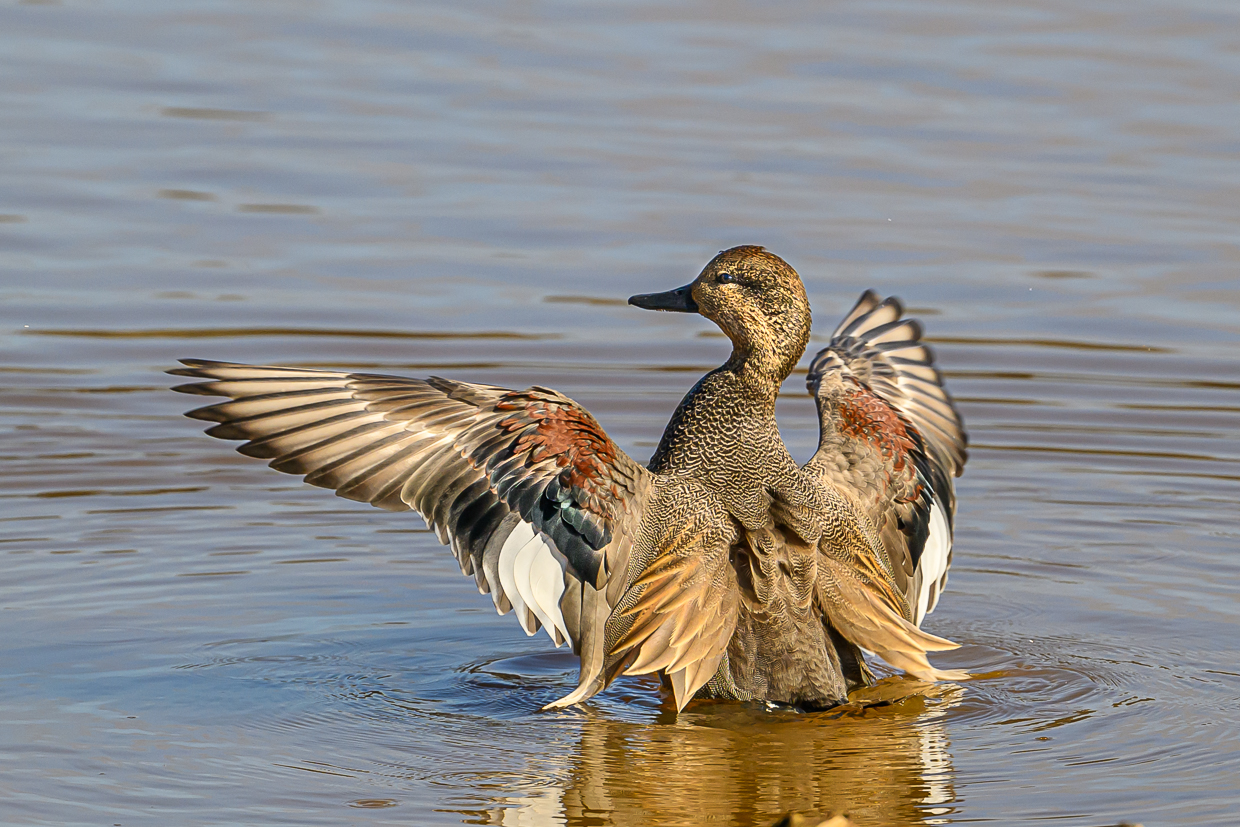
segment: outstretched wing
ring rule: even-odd
[[[867,290],[833,333],[831,344],[815,357],[810,373],[820,376],[833,371],[841,371],[856,378],[906,418],[923,438],[936,466],[949,477],[960,476],[967,458],[967,438],[960,415],[936,366],[933,351],[921,341],[922,326],[916,319],[902,319],[904,305],[895,297],[881,299],[873,290]]]
[[[605,623],[627,585],[630,552],[653,476],[619,449],[589,413],[564,395],[539,386],[520,391],[434,378],[424,380],[379,375],[183,360],[186,367],[168,372],[205,381],[175,387],[175,391],[230,398],[186,414],[215,424],[206,433],[224,439],[246,440],[238,452],[270,460],[270,466],[346,497],[390,510],[417,510],[455,554],[464,574],[473,575],[481,592],[490,594],[500,615],[513,609],[528,635],[543,626],[558,646],[567,639],[582,659],[581,685],[602,688],[597,679],[605,661]]]
[[[896,298],[883,299],[867,290],[834,332],[831,343],[813,359],[807,383],[818,404],[821,431],[819,450],[805,467],[858,499],[880,532],[897,584],[907,599],[913,621],[919,623],[935,606],[950,567],[955,503],[953,478],[961,474],[967,457],[967,439],[960,416],[936,366],[932,350],[921,341],[922,327],[916,320],[902,318],[903,308]]]

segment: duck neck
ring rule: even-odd
[[[779,363],[773,354],[759,350],[745,350],[734,348],[733,353],[721,369],[733,375],[746,398],[764,408],[774,409],[775,402],[782,384],[792,370]]]
[[[758,337],[740,335],[732,337],[733,349],[731,356],[720,369],[734,375],[746,396],[773,409],[782,384],[792,372],[803,354],[809,339],[809,325],[807,317],[796,313],[796,319],[777,319],[773,329]]]

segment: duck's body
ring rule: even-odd
[[[649,466],[652,471],[694,477],[724,502],[729,517],[739,524],[740,539],[730,551],[740,590],[737,625],[722,668],[706,692],[722,697],[759,698],[804,706],[838,704],[848,690],[869,680],[859,646],[876,652],[905,669],[931,679],[942,676],[927,663],[924,652],[953,646],[911,625],[908,602],[894,580],[892,564],[868,514],[830,478],[797,466],[781,438],[775,418],[775,402],[782,384],[798,362],[809,339],[811,313],[800,277],[782,259],[757,247],[739,247],[717,255],[692,285],[657,296],[632,299],[639,306],[699,312],[717,323],[733,342],[733,352],[726,364],[704,376],[679,405]],[[691,299],[691,306],[675,306],[678,295]]]
[[[926,678],[943,677],[926,662],[925,652],[953,645],[920,631],[867,504],[848,494],[822,463],[801,469],[789,455],[774,420],[775,398],[809,341],[809,307],[799,277],[784,261],[760,248],[742,247],[720,253],[691,285],[676,291],[631,299],[638,306],[703,313],[733,340],[732,358],[698,382],[677,408],[647,469],[630,460],[577,403],[544,388],[515,391],[456,382],[195,362],[177,373],[210,381],[177,389],[233,398],[189,415],[219,423],[209,434],[248,441],[240,450],[347,497],[422,513],[502,613],[512,608],[529,634],[543,625],[556,643],[568,639],[582,659],[579,687],[549,707],[576,703],[600,691],[618,674],[664,673],[671,682],[678,708],[696,695],[812,706],[832,706],[869,678],[859,646]]]
[[[710,518],[713,523],[730,525],[727,555],[736,583],[736,623],[719,670],[703,691],[711,697],[744,700],[762,699],[808,707],[833,705],[866,680],[859,651],[832,633],[815,601],[817,543],[822,531],[819,516],[832,513],[819,487],[799,469],[780,438],[774,416],[774,399],[756,397],[749,386],[726,365],[699,381],[678,407],[648,468],[658,476],[695,480],[718,504]],[[847,670],[841,667],[839,643],[846,649]]]
[[[737,525],[737,539],[728,552],[737,580],[738,602],[735,627],[719,670],[703,691],[711,697],[744,700],[761,699],[808,706],[837,704],[862,678],[855,668],[847,680],[822,615],[812,605],[816,578],[815,545],[821,532],[816,519],[817,490],[793,460],[780,436],[775,418],[775,401],[780,385],[793,369],[808,340],[810,313],[803,291],[789,290],[779,299],[788,306],[779,326],[767,331],[760,342],[736,341],[731,359],[701,379],[678,406],[648,467],[652,472],[693,478],[711,491],[725,508],[716,519]],[[730,272],[733,286],[761,277],[763,269],[779,270],[788,266],[765,251],[742,248],[721,254],[700,277],[710,289],[710,270]],[[710,297],[695,302],[700,308]]]

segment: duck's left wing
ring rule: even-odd
[[[903,307],[896,298],[883,299],[867,290],[833,333],[831,343],[816,355],[809,370],[808,385],[818,404],[821,431],[819,450],[805,468],[853,495],[862,504],[880,532],[896,580],[907,599],[915,624],[934,608],[950,568],[955,507],[954,477],[961,475],[967,456],[967,439],[963,422],[928,346],[921,341],[922,327],[916,320],[903,318]]]
[[[305,476],[306,482],[388,510],[417,510],[455,554],[465,575],[473,575],[481,592],[490,594],[501,615],[512,609],[529,635],[543,625],[557,645],[568,639],[582,659],[581,685],[591,687],[577,701],[597,691],[605,654],[606,619],[628,586],[628,559],[653,476],[619,449],[588,412],[560,393],[539,386],[519,391],[436,378],[416,379],[380,375],[184,360],[186,367],[169,373],[201,380],[174,390],[229,399],[188,413],[190,417],[216,423],[206,433],[223,439],[246,440],[237,450],[245,455],[267,459],[276,470]]]

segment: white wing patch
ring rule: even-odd
[[[932,503],[929,524],[929,533],[916,570],[917,592],[915,621],[919,626],[926,614],[934,610],[941,592],[946,583],[952,545],[951,533],[939,503],[935,499]]]
[[[559,603],[565,589],[565,566],[548,541],[535,531],[531,524],[522,520],[514,528],[501,548],[498,565],[501,587],[511,603],[520,624],[527,635],[535,635],[537,628],[534,619],[541,623],[556,646],[561,645],[569,636]]]

